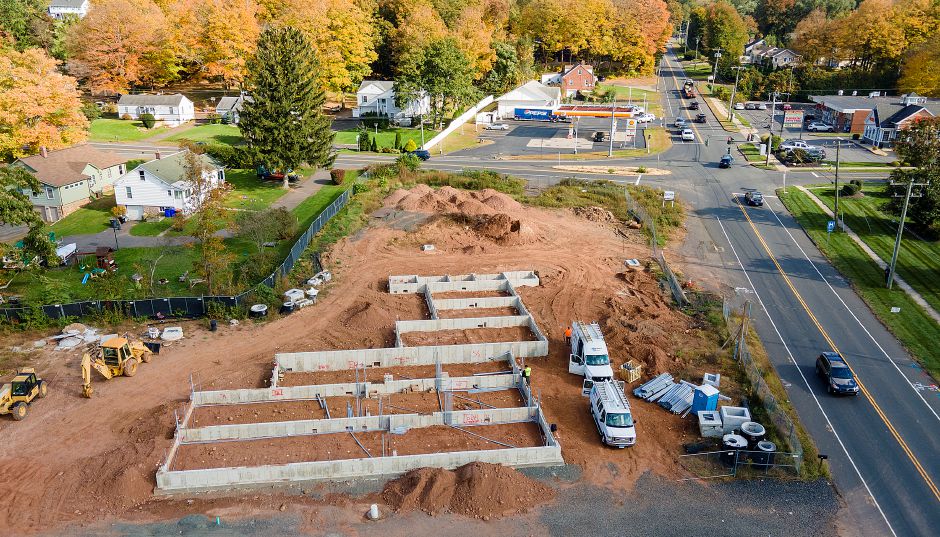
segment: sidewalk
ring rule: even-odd
[[[940,313],[931,307],[923,297],[896,273],[894,279],[898,286],[914,300],[919,305],[940,325]],[[865,253],[882,269],[887,268],[887,263],[880,258],[854,231],[842,222],[842,227],[849,237],[860,246]],[[833,218],[833,212],[810,191],[802,186],[795,187],[808,195],[811,200],[831,218]]]
[[[318,169],[305,181],[296,188],[291,190],[272,203],[271,208],[284,208],[289,211],[295,208],[306,199],[316,194],[324,185],[331,184],[331,178],[328,170],[322,169]]]

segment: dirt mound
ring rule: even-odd
[[[433,213],[456,213],[474,216],[478,215],[511,212],[522,210],[522,205],[511,197],[492,189],[487,189],[477,192],[464,191],[448,186],[435,190],[425,184],[418,184],[410,190],[398,189],[386,198],[384,205],[402,210]]]
[[[408,190],[402,189],[397,189],[385,198],[385,206],[394,206],[398,204],[405,198],[411,194]]]
[[[617,218],[609,211],[597,206],[589,206],[587,207],[576,207],[572,210],[576,215],[594,222],[616,222]]]
[[[501,212],[508,212],[517,211],[522,209],[522,205],[511,197],[507,195],[492,189],[485,189],[478,192],[474,192],[472,195],[488,207]]]
[[[555,493],[550,487],[529,478],[512,468],[493,464],[474,462],[450,471],[437,468],[421,468],[410,471],[403,476],[386,484],[382,496],[388,505],[400,512],[419,510],[431,514],[446,512],[483,519],[496,518],[523,512],[530,507],[552,499]]]

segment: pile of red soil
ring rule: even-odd
[[[590,206],[586,207],[575,207],[573,210],[574,214],[581,217],[594,222],[616,222],[617,218],[609,211],[597,206]]]
[[[410,471],[401,477],[387,483],[382,493],[383,500],[391,507],[400,512],[420,510],[431,515],[445,512],[483,519],[496,518],[523,512],[534,506],[550,500],[555,496],[551,487],[529,478],[514,469],[500,465],[474,462],[451,471],[438,468],[421,468]]]

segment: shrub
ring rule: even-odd
[[[771,150],[773,151],[777,151],[783,140],[782,137],[781,137],[777,135],[773,135],[771,139]],[[766,139],[765,142],[766,144]]]
[[[346,178],[346,170],[344,169],[334,168],[330,170],[330,175],[332,180],[335,185],[342,185]]]
[[[153,114],[145,113],[140,116],[140,120],[146,129],[151,129],[156,125],[156,119]]]
[[[637,173],[642,174],[647,173],[647,168],[644,166],[639,166],[637,169]]]
[[[105,103],[101,110],[106,114],[116,114],[118,110],[116,103],[110,102],[109,103]]]
[[[400,131],[396,131],[395,135],[394,148],[400,150],[402,146],[402,140],[401,133]]]
[[[277,231],[277,238],[281,240],[287,240],[293,238],[297,233],[299,225],[295,215],[283,207],[267,210],[268,217],[273,226]]]
[[[896,167],[902,166],[900,165],[902,164],[900,161],[896,160],[895,160],[891,162],[891,166]]]
[[[386,116],[381,116],[375,113],[366,113],[359,117],[363,126],[370,129],[376,128],[383,129],[387,129],[389,126],[389,118]]]
[[[859,133],[855,133],[852,135],[852,139],[855,140],[860,140],[861,136]]]
[[[211,113],[207,115],[207,119],[210,124],[218,124],[222,122],[222,119],[220,115],[216,113]]]
[[[122,115],[121,115],[120,119],[125,120],[131,120],[133,119],[131,115],[126,113]]]
[[[714,85],[712,87],[712,92],[715,97],[721,100],[730,100],[730,91],[727,87]]]
[[[396,159],[396,162],[399,168],[406,169],[410,171],[416,171],[419,167],[421,163],[420,159],[416,156],[412,154],[403,154]]]
[[[353,194],[355,195],[359,194],[368,190],[368,186],[364,183],[356,183],[353,187]]]
[[[115,205],[117,206],[111,208],[111,212],[113,216],[118,217],[126,215],[127,211],[126,206],[120,205]]]
[[[415,142],[411,139],[409,139],[406,143],[404,147],[404,151],[407,152],[412,152],[416,150],[417,150],[417,146]]]
[[[858,193],[860,189],[858,185],[854,183],[847,183],[841,188],[842,195],[847,196],[852,196]]]
[[[370,147],[370,151],[373,152],[378,152],[378,146],[377,141],[375,137],[371,137]]]
[[[101,110],[93,103],[83,103],[80,109],[82,113],[89,121],[93,121],[100,118],[102,114]]]
[[[256,160],[253,155],[246,147],[235,147],[225,144],[207,144],[204,146],[200,146],[204,151],[208,155],[228,168],[241,169],[254,168]]]
[[[863,189],[863,184],[862,180],[858,179],[852,179],[849,183],[854,184],[858,187],[858,191],[862,191]]]

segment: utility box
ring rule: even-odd
[[[702,385],[710,385],[716,387],[714,388],[719,388],[721,374],[717,373],[714,374],[710,373],[704,373]]]
[[[700,433],[702,437],[715,437],[719,438],[723,436],[723,425],[721,419],[720,413],[716,411],[699,411],[697,414],[699,422]]]
[[[722,406],[719,410],[725,434],[731,433],[732,431],[740,429],[741,425],[746,422],[751,421],[751,417],[748,408],[740,407]]]
[[[713,411],[717,409],[717,406],[719,393],[718,389],[711,385],[707,384],[695,388],[691,410],[694,414],[703,411]]]

